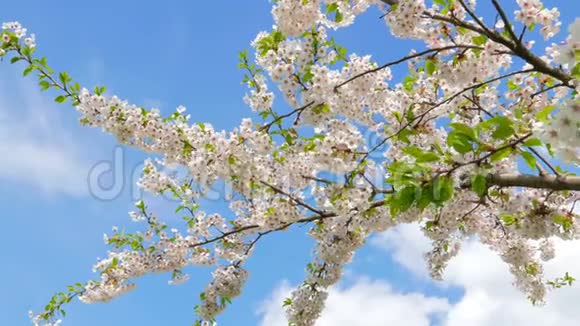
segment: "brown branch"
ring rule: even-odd
[[[302,177],[308,180],[310,180],[326,184],[333,184],[334,182],[330,180],[318,177],[312,176],[310,176],[302,175]]]
[[[487,181],[488,185],[491,185],[503,187],[522,187],[542,189],[561,190],[567,190],[580,191],[580,176],[562,176],[548,175],[540,176],[525,174],[489,174],[487,177]]]
[[[380,0],[387,4],[392,6],[398,4],[398,0]]]
[[[439,14],[434,14],[427,11],[423,13],[424,16],[432,19],[449,23],[455,26],[462,27],[488,37],[490,39],[495,42],[503,45],[510,49],[514,54],[533,66],[535,71],[551,76],[561,81],[565,85],[570,88],[574,88],[570,81],[574,78],[565,72],[549,65],[539,57],[534,54],[520,42],[515,42],[505,37],[496,31],[488,31],[475,24]]]
[[[411,59],[423,56],[424,55],[432,53],[436,54],[443,51],[454,49],[483,49],[479,46],[467,45],[453,45],[439,48],[430,49],[401,58],[401,59],[386,63],[376,68],[368,70],[354,76],[339,84],[334,87],[335,91],[339,88],[352,81],[369,74],[377,72],[390,66],[396,65]]]
[[[323,214],[319,214],[289,222],[273,229],[258,233],[259,237],[266,234],[276,231],[283,230],[293,225],[297,224],[301,224],[324,220],[325,219],[334,217],[339,216],[335,213],[325,213]],[[246,231],[256,229],[261,226],[254,224],[240,227],[224,233],[216,237],[203,241],[190,245],[189,248],[194,248],[219,241],[233,235]],[[363,213],[375,208],[385,205],[386,201],[384,200],[379,200],[374,202],[368,207],[369,208],[360,213]]]
[[[536,92],[536,93],[531,94],[530,98],[533,99],[537,96],[541,94],[549,91],[553,89],[555,89],[559,87],[568,86],[562,83],[558,83],[558,84],[551,86]]]
[[[307,203],[296,197],[275,186],[268,183],[264,181],[260,181],[260,183],[268,187],[277,193],[285,196],[299,205],[321,216],[329,215],[328,214],[328,213],[321,211]]]
[[[532,147],[530,146],[525,147],[529,150],[539,158],[555,175],[560,175],[560,174],[550,162],[545,158],[537,151]],[[542,172],[542,170],[539,171]]]
[[[497,0],[492,0],[492,2],[494,6],[498,12],[504,24],[504,28],[508,31],[508,33],[516,45],[517,44],[521,44],[520,38],[517,37],[515,33],[507,16],[505,12]]]
[[[263,131],[264,131],[268,132],[272,125],[283,119],[291,116],[297,113],[301,114],[301,112],[314,104],[314,100],[286,114],[278,116],[274,120],[263,126],[258,130]]]
[[[478,164],[482,162],[496,153],[509,148],[516,148],[518,144],[522,143],[523,142],[532,135],[532,133],[528,133],[528,134],[524,136],[519,138],[512,142],[504,145],[492,151],[478,159],[469,162],[463,165],[472,164]]]
[[[522,42],[524,36],[527,30],[527,26],[524,26],[520,34],[518,41],[521,42]]]
[[[489,33],[493,32],[476,16],[476,15],[463,0],[459,0],[460,3],[465,10],[468,14],[470,16],[471,16],[480,27]]]

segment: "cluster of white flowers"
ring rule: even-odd
[[[554,151],[558,153],[561,158],[566,161],[575,164],[580,165],[580,96],[576,94],[576,97],[567,101],[564,105],[562,105],[552,121],[548,124],[538,124],[538,135],[547,143],[551,144]]]
[[[156,166],[152,163],[151,159],[146,159],[144,163],[143,173],[141,178],[137,184],[144,190],[149,192],[153,194],[159,194],[176,187],[176,182],[169,176],[164,173],[158,171]]]
[[[558,9],[556,8],[549,9],[545,8],[540,0],[517,0],[520,10],[515,11],[515,19],[523,23],[528,27],[532,27],[534,25],[541,25],[541,32],[545,39],[551,38],[552,37],[559,32],[561,24],[558,20],[560,13]]]
[[[27,29],[23,27],[20,23],[16,22],[7,22],[2,24],[2,28],[3,32],[1,34],[1,44],[6,44],[12,41],[11,40],[10,36],[7,32],[12,32],[17,39],[24,39],[24,45],[30,48],[34,48],[36,45],[36,39],[35,34],[31,34],[30,36],[26,37]],[[2,56],[7,52],[2,48],[0,48],[0,56]]]
[[[574,22],[570,25],[568,30],[570,34],[564,45],[558,47],[558,52],[556,60],[559,64],[566,65],[570,70],[579,62],[580,52],[580,18],[576,18]]]
[[[390,12],[385,16],[385,20],[392,34],[398,37],[405,38],[421,38],[426,34],[427,21],[421,18],[421,16],[426,9],[425,0],[406,0],[404,1],[399,1],[395,9]]]
[[[202,295],[203,301],[201,305],[197,307],[197,311],[198,315],[206,320],[212,320],[226,307],[225,302],[239,295],[248,275],[247,271],[236,266],[231,265],[226,267],[220,267],[212,273],[213,279],[211,283],[206,288]]]
[[[549,239],[545,239],[540,242],[538,246],[538,250],[540,251],[540,257],[543,261],[547,261],[551,260],[556,257],[555,256],[555,251],[554,242]]]
[[[257,75],[253,78],[256,85],[256,89],[252,89],[249,95],[244,96],[244,102],[249,105],[252,110],[257,111],[265,111],[271,108],[275,98],[274,93],[270,92],[267,87],[264,76],[260,75]]]
[[[29,311],[29,316],[34,326],[58,326],[62,324],[62,319],[58,319],[54,321],[50,322],[43,320],[42,319],[39,315],[35,315],[33,311]]]
[[[2,29],[5,30],[12,31],[15,35],[19,39],[25,36],[27,32],[27,29],[22,26],[19,22],[6,22],[2,24]],[[3,41],[7,42],[5,39]]]
[[[319,0],[300,1],[286,0],[281,0],[276,3],[272,10],[273,17],[280,31],[289,36],[297,37],[314,25],[321,19],[320,4]]]
[[[95,282],[88,282],[85,286],[85,290],[84,294],[79,297],[81,301],[88,304],[92,303],[101,302],[107,302],[134,289],[136,285],[134,283],[120,284],[113,283]]]
[[[380,3],[380,0],[356,0],[352,1],[330,0],[311,0],[305,1],[285,0],[281,0],[276,2],[272,10],[273,16],[278,28],[286,35],[293,37],[297,37],[319,23],[334,28],[344,27],[353,23],[356,16],[366,11],[371,5]],[[326,9],[334,7],[333,13],[339,17],[328,18],[321,10],[321,3]]]

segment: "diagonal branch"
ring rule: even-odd
[[[508,33],[516,45],[517,44],[521,44],[521,40],[515,33],[507,16],[505,12],[497,0],[492,0],[492,2],[494,6],[498,12],[504,24],[504,28],[508,31]]]
[[[513,54],[519,57],[534,67],[534,70],[557,79],[561,81],[565,85],[570,88],[574,88],[574,86],[569,82],[574,78],[562,70],[551,66],[539,57],[534,54],[520,42],[513,42],[512,40],[508,39],[496,31],[491,31],[489,32],[483,29],[478,25],[455,18],[429,12],[423,12],[424,16],[432,19],[449,23],[455,26],[464,28],[486,36],[494,42],[504,45],[513,52]]]
[[[268,187],[277,193],[285,196],[300,206],[301,206],[321,216],[325,216],[329,214],[314,207],[293,195],[288,193],[281,189],[264,181],[259,182]]]
[[[396,65],[414,58],[420,57],[424,55],[432,53],[436,54],[443,51],[455,49],[483,49],[479,46],[467,45],[452,45],[438,48],[430,49],[410,55],[394,61],[386,63],[376,68],[368,70],[354,76],[339,84],[334,87],[335,91],[346,84],[366,75],[377,72],[390,66]]]
[[[482,29],[489,33],[492,33],[492,31],[485,25],[481,19],[477,17],[477,16],[465,2],[464,0],[459,0],[460,3],[464,9],[475,21]]]
[[[260,131],[263,131],[268,132],[271,127],[276,123],[280,121],[297,113],[300,113],[306,109],[314,104],[314,101],[312,101],[308,103],[298,108],[297,108],[290,112],[286,114],[280,115],[270,122],[264,125],[260,128]]]

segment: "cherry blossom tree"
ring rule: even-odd
[[[564,30],[566,40],[543,49],[534,48],[533,37],[554,38],[561,29],[558,8],[545,8],[539,0],[516,0],[518,10],[509,14],[497,0],[487,0],[495,12],[487,17],[479,15],[475,0],[273,0],[273,30],[260,32],[251,44],[253,52],[241,51],[238,62],[249,90],[244,99],[253,112],[232,131],[216,131],[209,123],[191,122],[183,107],[163,118],[158,110],[143,108],[106,93],[104,87],[85,89],[65,72],[53,72],[45,57],[37,56],[35,36],[16,22],[2,24],[0,58],[24,65],[24,75],[37,76],[40,89],[57,91],[56,102],[70,102],[79,111],[81,123],[114,135],[119,142],[164,157],[145,164],[139,186],[152,194],[169,194],[180,201],[175,210],[187,213],[181,227],[171,228],[141,200],[129,217],[143,225],[140,232],[128,233],[114,229],[104,240],[110,248],[106,257],[95,264],[96,279],[72,285],[52,297],[42,312],[30,315],[35,325],[57,325],[65,314],[63,307],[76,297],[86,303],[108,301],[136,287],[132,280],[149,273],[169,273],[171,285],[187,281],[187,269],[197,265],[214,266],[213,279],[202,292],[196,310],[199,325],[210,325],[241,291],[249,272],[243,267],[262,238],[299,225],[309,225],[308,235],[315,239],[314,257],[306,267],[305,281],[283,303],[291,325],[313,325],[323,310],[328,288],[340,280],[344,267],[369,236],[404,223],[419,222],[433,247],[425,256],[433,279],[441,279],[448,261],[457,254],[466,239],[476,239],[495,251],[513,274],[515,284],[534,304],[541,304],[548,290],[571,284],[575,280],[568,274],[554,280],[545,280],[541,263],[555,257],[552,238],[577,239],[580,233],[578,209],[580,178],[572,173],[580,161],[580,18]],[[351,53],[328,35],[334,30],[349,26],[372,5],[381,8],[386,27],[396,37],[421,41],[424,47],[388,62],[375,62],[371,56]],[[206,212],[198,203],[211,185],[226,181],[234,191],[228,199],[231,211],[227,216]],[[184,178],[163,172],[167,165],[180,166],[189,172]],[[390,66],[408,65],[408,75],[393,76]],[[283,98],[275,104],[274,87]]]

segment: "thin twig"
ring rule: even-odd
[[[483,49],[479,46],[467,45],[453,45],[439,48],[431,49],[427,50],[404,57],[398,60],[386,63],[376,68],[368,70],[352,77],[334,87],[335,91],[339,88],[350,82],[366,75],[377,72],[390,66],[396,65],[411,59],[423,56],[424,55],[433,53],[437,53],[448,50],[461,48],[464,49]]]

